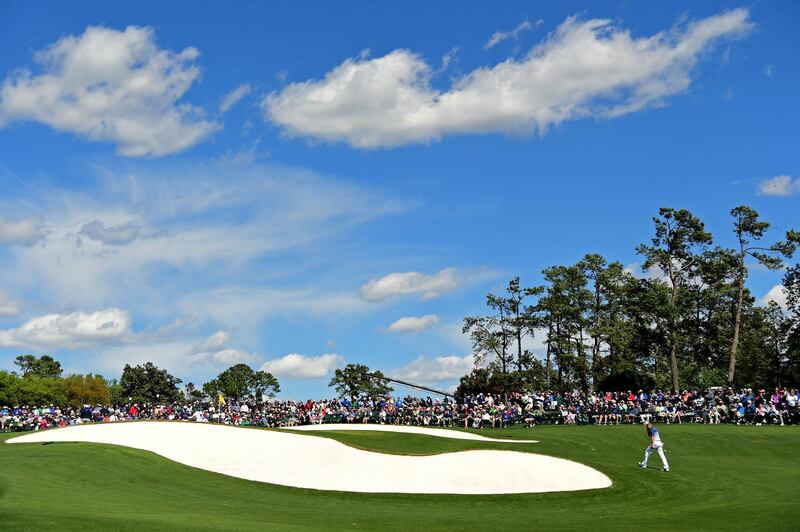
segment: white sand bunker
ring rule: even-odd
[[[361,424],[356,423],[354,424],[327,424],[307,425],[292,427],[288,427],[287,430],[311,431],[369,431],[394,432],[416,434],[445,438],[487,442],[498,443],[537,443],[537,440],[522,440],[490,438],[479,435],[473,433],[430,427],[395,425]]]
[[[7,443],[86,442],[120,445],[150,451],[182,464],[244,479],[302,488],[359,492],[469,494],[492,494],[567,491],[610,487],[611,479],[596,470],[572,461],[521,452],[480,450],[450,453],[431,456],[402,456],[370,452],[349,447],[334,440],[278,431],[247,429],[205,424],[170,422],[129,422],[123,423],[77,426],[34,433],[10,439]]]

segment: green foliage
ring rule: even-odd
[[[21,370],[22,376],[0,370],[0,405],[53,405],[78,407],[83,404],[108,404],[111,398],[108,385],[101,375],[70,375],[61,379],[61,364],[49,356],[36,357],[32,355],[21,355],[16,358],[15,363]]]
[[[182,381],[170,374],[165,370],[160,369],[149,361],[143,365],[131,366],[126,364],[119,382],[121,398],[123,402],[146,403],[168,403],[178,401],[181,396],[177,386]]]
[[[121,405],[127,403],[127,397],[123,398],[123,394],[122,389],[117,379],[111,379],[108,383],[109,395],[111,403],[117,405]]]
[[[668,340],[670,352],[671,389],[678,390],[680,385],[678,353],[683,347],[681,343],[683,338],[680,334],[686,314],[683,306],[679,304],[679,299],[697,276],[701,263],[700,258],[712,241],[712,235],[705,230],[703,222],[687,210],[681,209],[661,208],[658,216],[653,218],[655,233],[650,246],[643,244],[637,247],[637,252],[645,257],[644,269],[655,268],[667,276],[671,289],[670,301],[667,308],[668,324]]]
[[[507,373],[485,368],[474,368],[472,372],[461,377],[455,395],[459,397],[466,395],[475,395],[481,393],[502,394],[513,391],[527,390],[531,391],[547,389],[545,370],[545,365],[532,357],[525,370],[512,371]]]
[[[44,378],[60,378],[62,374],[61,364],[50,356],[46,355],[39,357],[29,354],[20,355],[15,358],[14,364],[19,367],[24,376],[31,375]]]
[[[381,371],[371,371],[368,366],[360,364],[348,364],[343,368],[335,370],[334,375],[328,385],[330,387],[334,387],[339,397],[346,397],[355,398],[363,396],[387,396],[393,389],[385,383],[387,382],[380,379],[384,375]],[[373,373],[378,378],[367,375],[367,373]]]
[[[763,237],[770,225],[767,221],[759,220],[759,214],[752,208],[742,205],[731,210],[731,215],[734,219],[734,233],[737,238],[738,249],[735,253],[735,277],[738,290],[734,320],[733,339],[731,344],[729,365],[727,377],[729,385],[734,381],[741,323],[741,318],[744,294],[744,286],[748,273],[745,260],[748,256],[753,258],[761,265],[772,270],[776,270],[783,266],[783,257],[790,258],[796,250],[800,235],[795,231],[787,231],[785,242],[777,242],[769,247],[758,246],[757,242]]]
[[[73,374],[63,378],[63,384],[65,391],[67,402],[74,408],[80,408],[83,404],[95,405],[100,404],[104,405],[109,404],[111,398],[111,394],[107,381],[100,375],[85,374],[87,375]]]
[[[260,370],[255,372],[251,384],[252,384],[253,394],[259,400],[265,395],[269,397],[274,398],[279,391],[280,393],[280,387],[278,379],[270,373]]]
[[[4,371],[0,371],[0,405],[12,406],[29,405],[66,405],[66,393],[62,379],[41,377],[30,372],[23,377]]]
[[[203,392],[214,400],[219,393],[228,399],[241,400],[247,398],[255,398],[260,401],[263,395],[274,397],[280,390],[279,382],[272,374],[262,371],[255,371],[245,364],[236,364],[221,373],[215,378],[203,385]]]
[[[507,374],[514,368],[518,371],[523,371],[530,365],[532,358],[529,352],[523,348],[523,340],[527,337],[533,337],[535,329],[540,323],[534,307],[524,304],[530,297],[541,294],[544,288],[540,286],[525,288],[521,286],[520,277],[515,277],[508,284],[505,296],[489,293],[485,301],[492,313],[487,316],[472,316],[464,319],[462,333],[469,335],[473,345],[473,355],[477,364],[486,364],[503,374]]]
[[[712,238],[702,221],[687,210],[662,208],[654,219],[655,234],[651,241],[636,248],[644,258],[645,278],[636,278],[619,263],[590,252],[574,265],[554,265],[543,270],[544,286],[523,289],[518,276],[511,280],[504,295],[489,294],[486,301],[490,311],[486,316],[471,316],[464,319],[463,332],[471,337],[476,364],[483,369],[462,378],[460,389],[478,391],[510,391],[503,386],[520,386],[510,374],[525,375],[531,370],[545,380],[538,388],[620,389],[653,387],[667,389],[733,384],[737,386],[791,385],[800,381],[800,265],[787,268],[783,282],[787,297],[787,312],[776,305],[760,307],[746,286],[748,257],[770,269],[780,267],[798,248],[800,232],[789,230],[784,241],[761,245],[770,225],[752,208],[741,206],[733,208],[735,248],[711,247]],[[534,331],[544,331],[546,349],[542,362],[521,347],[521,335],[532,336]],[[530,386],[537,378],[522,378],[522,387]],[[534,365],[544,363],[540,371]]]
[[[710,368],[706,367],[699,370],[697,380],[697,387],[703,389],[718,386],[716,387],[727,385],[727,376],[725,372],[722,368]]]
[[[205,394],[201,389],[197,389],[193,383],[190,382],[185,385],[185,396],[187,400],[192,401],[200,401],[204,398]]]
[[[622,363],[615,368],[615,370],[604,375],[595,387],[599,390],[608,390],[612,391],[625,390],[648,390],[665,388],[667,383],[666,374],[662,375],[661,383],[659,383],[654,375],[650,372],[641,371],[637,366],[627,363]]]
[[[788,317],[780,328],[781,334],[785,341],[785,350],[783,355],[784,377],[788,382],[800,382],[800,262],[787,270],[783,278],[783,286],[787,296]]]

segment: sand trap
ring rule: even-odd
[[[329,424],[307,425],[292,427],[287,427],[286,430],[310,431],[370,431],[393,432],[416,434],[445,438],[498,443],[537,443],[537,440],[519,440],[490,438],[479,435],[473,433],[463,432],[441,428],[413,426],[394,425],[360,424]]]
[[[6,443],[87,442],[119,445],[150,451],[182,464],[244,479],[303,488],[359,492],[485,494],[567,491],[610,487],[612,482],[604,474],[576,462],[529,453],[481,450],[450,453],[431,456],[398,456],[359,450],[330,439],[279,431],[258,430],[185,422],[128,422],[120,423],[78,426],[33,433],[9,439]]]

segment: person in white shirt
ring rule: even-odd
[[[797,400],[796,391],[793,389],[792,391],[786,394],[786,398],[787,406],[790,408],[794,408],[797,404]]]

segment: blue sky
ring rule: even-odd
[[[232,6],[208,2],[120,5],[86,2],[78,9],[62,4],[5,3],[0,9],[0,329],[0,367],[10,369],[17,353],[53,353],[68,370],[118,376],[124,364],[151,360],[185,380],[201,383],[237,361],[278,374],[285,397],[323,396],[333,368],[359,361],[396,375],[448,389],[471,365],[469,344],[459,333],[463,316],[483,312],[485,293],[500,289],[514,274],[534,285],[547,265],[573,263],[589,251],[623,262],[640,276],[635,247],[652,236],[651,218],[662,205],[690,209],[704,220],[720,245],[732,245],[728,210],[739,204],[751,205],[773,224],[775,237],[800,221],[800,169],[797,146],[800,10],[795,2],[601,3],[405,3],[402,9],[372,2],[251,3]],[[781,299],[780,274],[753,268],[748,286],[760,300]]]

